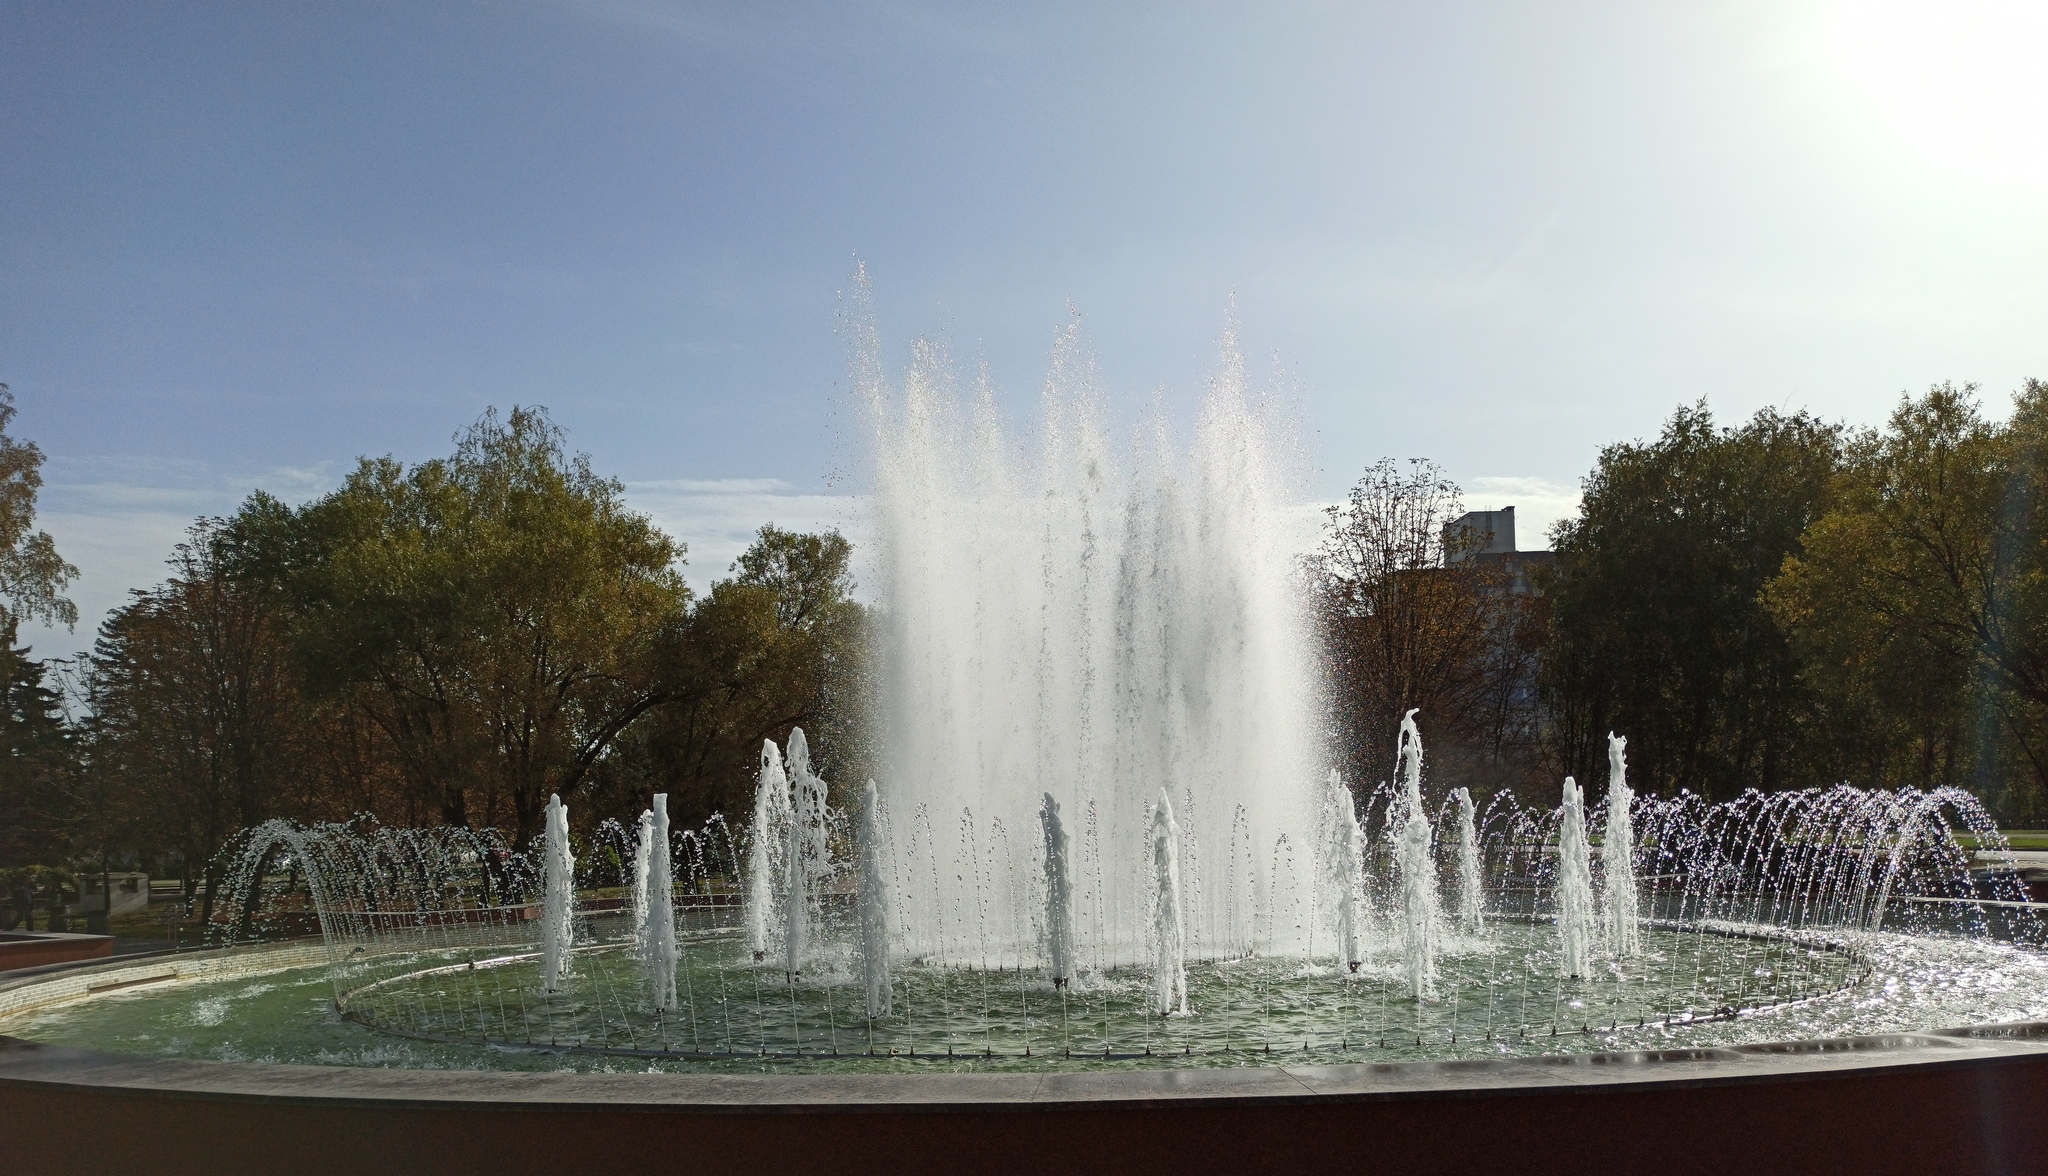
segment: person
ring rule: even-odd
[[[24,882],[14,885],[12,892],[12,900],[15,913],[23,924],[23,930],[34,932],[33,908],[34,892],[32,887]],[[13,923],[9,922],[8,930],[13,930]]]

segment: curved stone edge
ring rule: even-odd
[[[2048,1023],[2033,1022],[1918,1033],[1711,1048],[1562,1055],[1528,1058],[1076,1073],[883,1075],[627,1074],[379,1069],[141,1057],[0,1037],[0,1086],[99,1090],[187,1099],[422,1109],[462,1108],[757,1113],[1041,1110],[1107,1104],[1129,1107],[1354,1102],[1601,1089],[1617,1092],[1739,1085],[2048,1059]]]
[[[168,980],[223,980],[245,975],[327,963],[332,958],[321,940],[295,940],[283,942],[181,952],[154,952],[128,957],[62,963],[14,972],[0,972],[0,1019],[121,987]]]

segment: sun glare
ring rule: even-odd
[[[1827,60],[1860,91],[1907,142],[1940,165],[1997,184],[2048,190],[2048,0],[1839,0],[1828,15],[1825,45]]]

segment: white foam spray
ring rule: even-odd
[[[1459,888],[1457,913],[1460,929],[1469,934],[1483,930],[1484,891],[1480,849],[1476,829],[1475,807],[1468,788],[1460,787],[1454,791],[1453,798],[1457,806],[1458,835],[1456,861]]]
[[[557,795],[551,795],[546,811],[543,877],[543,906],[541,924],[543,967],[543,987],[548,991],[559,991],[569,969],[569,954],[574,942],[574,861],[570,846],[566,807]]]
[[[1187,1012],[1185,937],[1178,856],[1180,833],[1168,794],[1162,788],[1151,816],[1153,876],[1151,914],[1154,1012],[1163,1015]]]
[[[1626,781],[1626,738],[1609,733],[1610,776],[1608,785],[1606,822],[1601,850],[1602,868],[1602,917],[1604,934],[1609,950],[1619,955],[1634,955],[1641,950],[1640,908],[1634,870],[1634,837],[1631,810],[1633,794]]]
[[[815,884],[830,872],[826,831],[826,783],[810,770],[807,741],[801,728],[793,728],[787,744],[786,759],[789,768],[791,815],[785,844],[782,935],[786,976],[793,982],[800,977],[811,955],[815,920]]]
[[[1192,798],[1191,814],[1242,814],[1243,837],[1268,853],[1281,839],[1311,845],[1323,765],[1308,636],[1295,568],[1314,538],[1286,420],[1248,391],[1234,335],[1225,334],[1220,365],[1184,444],[1160,417],[1129,447],[1113,442],[1093,362],[1075,327],[1056,339],[1035,442],[1023,445],[1005,423],[986,372],[964,391],[941,347],[920,342],[899,388],[885,381],[860,278],[854,293],[855,376],[873,428],[873,512],[881,625],[877,687],[884,771],[878,779],[892,812],[972,813],[1022,828],[1049,793],[1068,814],[1094,812],[1086,833],[1104,866],[1071,869],[1076,954],[1109,965],[1147,962],[1147,870],[1148,808],[1163,778]],[[934,958],[1039,958],[1028,920],[1009,920],[1017,934],[981,926],[976,910],[1033,910],[1036,871],[992,873],[977,908],[922,885],[902,892],[905,950]],[[1261,951],[1303,951],[1302,926],[1252,914],[1254,886],[1209,885],[1183,894],[1191,953],[1233,955],[1232,928],[1262,927]],[[909,820],[895,826],[897,859],[906,878],[963,873],[953,841],[924,837]],[[1181,848],[1187,878],[1224,878],[1236,838],[1211,835]]]
[[[1432,828],[1421,793],[1423,747],[1414,718],[1416,710],[1409,710],[1402,720],[1397,741],[1404,787],[1400,825],[1395,854],[1400,881],[1402,942],[1410,994],[1420,1000],[1434,993],[1442,940],[1442,917]]]
[[[1046,960],[1055,988],[1066,988],[1074,977],[1073,887],[1071,869],[1071,842],[1062,822],[1058,803],[1049,792],[1042,796],[1040,818],[1044,842],[1046,913],[1045,938]]]
[[[859,872],[858,913],[860,956],[865,992],[865,1013],[870,1020],[888,1015],[893,1009],[890,969],[889,847],[881,798],[874,780],[865,784],[858,834]]]
[[[1356,973],[1363,961],[1367,914],[1364,875],[1364,835],[1357,818],[1354,797],[1336,769],[1331,770],[1326,788],[1322,883],[1335,936],[1335,950],[1339,966]]]
[[[652,849],[653,813],[644,809],[637,821],[633,865],[630,917],[635,952],[644,956],[647,944],[648,884],[649,856]]]
[[[1572,777],[1565,777],[1559,828],[1559,856],[1556,899],[1560,944],[1560,968],[1563,975],[1578,978],[1590,976],[1597,928],[1593,900],[1588,840],[1585,825],[1581,790]]]
[[[645,928],[642,940],[642,961],[652,1007],[660,1011],[676,1007],[676,979],[677,953],[670,844],[670,825],[666,793],[654,794],[651,818],[644,826],[650,839],[645,876]]]
[[[775,898],[783,875],[782,859],[787,846],[791,816],[790,789],[780,750],[772,740],[764,740],[757,782],[753,820],[749,828],[749,847],[744,917],[749,946],[755,961],[764,961],[779,943],[783,912]]]

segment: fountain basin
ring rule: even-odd
[[[2020,1170],[2048,1149],[2048,1126],[2035,1111],[2048,1096],[2048,1020],[1788,1040],[1617,1051],[1582,1036],[1564,1053],[1425,1061],[1344,1061],[1324,1051],[1163,1070],[1157,1058],[1084,1073],[1055,1067],[992,1073],[978,1062],[919,1059],[915,1072],[853,1073],[827,1062],[752,1059],[663,1073],[645,1058],[447,1046],[445,1056],[353,1054],[325,1066],[190,1056],[146,1056],[0,1036],[0,1108],[12,1170],[57,1173],[143,1168],[164,1172],[579,1171],[592,1160],[695,1170],[911,1171],[963,1162],[992,1171],[1270,1170],[1285,1163],[1419,1170],[1581,1171],[1654,1162],[1660,1172],[1778,1170],[1793,1156],[1802,1171]],[[202,994],[267,990],[249,999],[328,1009],[329,1029],[372,1044],[394,1040],[335,1016],[325,980],[290,987],[287,977],[328,975],[328,947],[307,941],[91,965],[0,981],[0,1033],[33,1032],[37,1016],[96,1008],[83,1022],[114,1022],[111,1011],[192,995],[213,1020],[227,1024],[255,1007]],[[482,1071],[476,1058],[563,1068]],[[253,1034],[246,1049],[216,1056],[272,1057]]]

